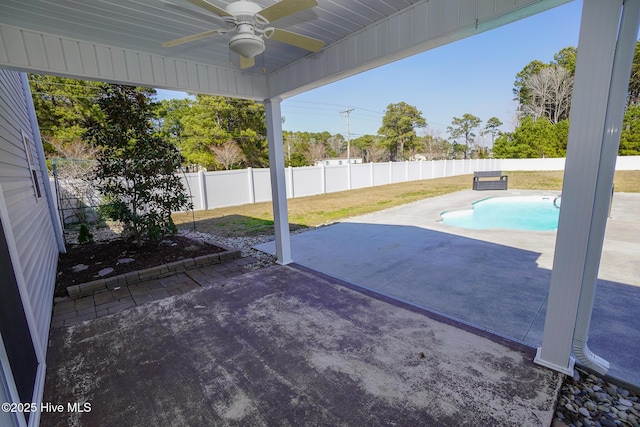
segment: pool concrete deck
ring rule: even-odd
[[[544,195],[555,197],[558,192],[522,191],[475,191],[467,190],[406,205],[352,219],[292,236],[292,255],[295,262],[353,284],[473,325],[536,348],[541,342],[555,243],[556,231],[476,230],[463,229],[439,223],[440,213],[446,210],[469,208],[474,201],[491,196],[524,195]],[[640,194],[615,193],[611,216],[608,222],[590,331],[589,348],[611,363],[609,375],[640,387],[640,317],[637,312],[640,305]],[[275,246],[273,242],[256,247],[267,252],[275,253]]]

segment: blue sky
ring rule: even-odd
[[[507,131],[513,130],[516,108],[512,91],[516,74],[532,60],[551,61],[555,53],[566,46],[577,46],[582,1],[578,0],[523,20],[408,58],[290,98],[282,102],[282,113],[285,117],[284,130],[299,131],[340,133],[346,136],[347,130],[346,118],[339,113],[348,108],[355,109],[350,115],[350,132],[352,138],[367,134],[377,134],[386,107],[391,103],[406,102],[421,111],[431,131],[435,134],[447,138],[446,129],[454,118],[469,113],[481,118],[483,122],[495,116],[505,123],[500,130]],[[159,90],[159,99],[172,95]]]

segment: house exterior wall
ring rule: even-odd
[[[53,219],[49,205],[49,193],[45,188],[49,180],[44,172],[42,149],[37,146],[39,139],[37,123],[32,122],[35,116],[31,110],[30,95],[26,78],[15,72],[0,68],[0,211],[7,250],[0,254],[8,271],[3,271],[0,286],[17,288],[27,321],[29,334],[37,357],[38,371],[33,393],[36,402],[41,398],[44,382],[44,367],[51,316],[59,247],[57,242]],[[0,382],[10,383],[15,382],[7,376],[14,370],[3,361]],[[29,425],[34,424],[39,416],[30,416]],[[12,342],[4,342],[9,354]]]
[[[41,160],[37,153],[24,91],[18,73],[0,69],[0,179],[12,229],[30,301],[33,307],[38,331],[43,339],[42,344],[46,346],[50,320],[53,291],[59,251],[56,243],[52,221],[44,186],[49,185],[48,178],[42,176]],[[22,133],[26,134],[31,144],[33,166],[36,174],[42,196],[38,199],[35,195],[24,147]]]

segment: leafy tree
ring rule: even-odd
[[[628,90],[628,94],[627,105],[631,104],[636,103],[640,100],[640,41],[636,42],[636,43],[634,56],[631,73],[629,86]]]
[[[266,122],[263,106],[253,101],[227,98],[219,96],[197,95],[194,100],[164,101],[160,110],[162,132],[174,141],[180,148],[181,152],[188,163],[197,164],[212,170],[224,168],[217,160],[211,146],[220,146],[231,140],[236,141],[244,156],[247,165],[254,167],[263,167],[268,165],[268,158],[266,134]]]
[[[35,110],[45,151],[48,157],[58,156],[80,158],[92,158],[95,154],[95,150],[91,150],[81,139],[84,130],[84,122],[90,119],[97,121],[103,120],[101,110],[95,102],[96,96],[103,84],[98,82],[78,80],[52,76],[29,74],[28,78]]]
[[[184,118],[189,112],[194,101],[188,97],[181,99],[173,99],[163,100],[157,104],[155,109],[157,122],[158,132],[164,137],[170,140],[174,145],[179,146],[184,136],[184,127],[182,122]]]
[[[493,145],[495,141],[495,138],[500,132],[498,128],[504,124],[496,117],[491,117],[491,118],[487,120],[484,130],[484,134],[488,134],[491,135],[491,143],[493,147]]]
[[[104,115],[104,121],[89,120],[86,125],[87,129],[82,138],[101,149],[97,159],[97,167],[95,175],[96,187],[108,203],[101,212],[109,218],[122,222],[127,232],[137,240],[138,247],[143,244],[143,237],[157,239],[166,234],[175,232],[176,228],[171,217],[171,213],[191,206],[180,178],[176,173],[182,160],[177,148],[153,132],[153,107],[151,101],[152,90],[121,85],[105,85],[98,94],[97,103]]]
[[[475,136],[474,130],[482,123],[480,118],[466,112],[461,118],[454,117],[452,121],[452,125],[447,128],[448,133],[450,134],[451,138],[455,140],[463,136],[464,142],[463,147],[461,147],[465,160],[468,156],[468,152],[472,145]]]
[[[384,143],[388,150],[391,161],[404,160],[404,149],[409,149],[417,143],[416,128],[425,128],[427,124],[420,111],[415,107],[403,102],[395,104],[389,104],[386,109],[381,126],[378,133],[384,137]]]
[[[625,113],[620,139],[619,155],[640,155],[640,104],[635,103],[628,106]]]
[[[577,49],[572,46],[563,48],[558,52],[554,56],[551,65],[557,65],[562,67],[568,71],[571,76],[575,75],[576,62],[577,56]]]
[[[527,104],[530,98],[530,95],[526,87],[526,83],[530,76],[538,72],[547,65],[538,60],[533,60],[528,64],[517,74],[515,79],[513,92],[516,100],[521,105]]]
[[[334,157],[339,154],[335,151],[345,147],[345,143],[343,138],[340,134],[332,135],[327,131],[316,133],[283,131],[284,146],[285,154],[285,166],[306,166],[315,164],[318,161],[327,157]]]
[[[518,128],[511,133],[507,133],[503,134],[496,139],[493,149],[493,155],[498,158],[530,158],[553,157],[564,157],[566,154],[566,149],[568,138],[569,121],[565,120],[555,124],[551,124],[549,120],[545,117],[535,120],[531,117],[525,117]]]

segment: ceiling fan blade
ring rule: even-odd
[[[255,64],[255,59],[254,57],[250,58],[247,58],[240,55],[240,67],[241,69],[245,69],[253,67]]]
[[[317,0],[282,0],[262,10],[257,14],[265,18],[268,22],[272,22],[276,20],[308,9],[317,5]]]
[[[186,0],[195,5],[205,9],[217,15],[222,17],[226,16],[233,17],[233,16],[225,10],[219,7],[212,4],[205,0]]]
[[[325,43],[321,40],[305,36],[292,32],[275,28],[270,31],[265,31],[265,36],[270,39],[295,46],[304,49],[315,52],[319,51],[324,47]]]
[[[193,41],[213,35],[227,32],[223,30],[211,30],[209,31],[203,32],[187,36],[162,43],[162,47],[170,47]]]

